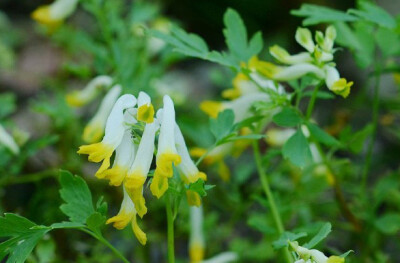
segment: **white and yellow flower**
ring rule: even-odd
[[[297,242],[289,242],[290,246],[298,255],[301,259],[307,262],[316,263],[344,263],[346,259],[338,256],[331,256],[329,257],[325,256],[325,254],[318,250],[314,249],[308,249],[304,247],[300,246],[299,246]]]
[[[111,88],[102,101],[97,112],[94,116],[85,127],[83,133],[83,139],[85,142],[92,143],[98,142],[102,137],[104,135],[104,131],[106,124],[107,119],[111,111],[113,106],[117,100],[123,88],[119,85],[115,85],[115,86]]]
[[[78,153],[81,154],[88,154],[89,161],[94,162],[103,162],[100,168],[97,172],[98,175],[110,167],[110,159],[114,151],[119,145],[121,142],[125,131],[124,120],[124,110],[130,108],[134,107],[136,104],[136,98],[132,95],[127,94],[120,97],[115,103],[107,120],[105,130],[105,135],[101,142],[88,145],[84,145],[79,148]]]
[[[38,22],[50,28],[54,28],[58,26],[69,16],[74,12],[78,4],[78,0],[57,0],[52,3],[53,4],[41,6],[32,12],[31,17]]]
[[[135,153],[137,146],[133,142],[131,135],[131,132],[128,128],[124,133],[122,140],[118,147],[116,149],[116,153],[112,168],[106,170],[100,173],[96,173],[96,177],[100,179],[108,179],[110,185],[117,186],[121,185],[121,184],[127,175],[135,157]]]
[[[78,107],[85,105],[90,102],[97,97],[98,94],[100,94],[102,88],[106,88],[110,86],[112,82],[113,81],[111,77],[105,75],[101,75],[96,77],[89,82],[84,89],[78,91],[78,90],[74,91],[69,94],[67,94],[66,99],[67,103],[71,106]]]
[[[112,223],[115,228],[119,230],[123,229],[130,223],[132,223],[132,229],[136,237],[141,244],[144,245],[146,244],[147,240],[146,234],[141,230],[137,222],[137,217],[136,219],[137,212],[135,206],[124,187],[123,186],[123,191],[124,195],[123,199],[119,213],[115,216],[107,220],[106,224]]]
[[[326,74],[325,78],[325,82],[328,88],[329,89],[333,92],[345,98],[350,94],[350,89],[353,84],[353,82],[352,81],[348,82],[345,78],[340,78],[340,77],[339,73],[335,67],[329,66],[328,65],[324,67],[324,69]]]
[[[197,206],[190,206],[190,227],[189,250],[190,263],[200,263],[204,259],[205,249],[205,242],[203,232],[203,206],[195,207]]]
[[[165,95],[163,99],[163,109],[157,113],[157,118],[161,120],[160,131],[158,142],[158,146],[156,160],[156,168],[152,182],[150,188],[152,194],[159,198],[163,195],[168,188],[168,178],[173,177],[173,165],[177,166],[181,162],[181,158],[177,152],[175,145],[175,112],[173,102],[169,96]]]
[[[151,123],[146,125],[137,151],[135,159],[132,165],[129,170],[124,182],[124,185],[136,207],[137,210],[140,217],[147,213],[147,209],[145,205],[145,200],[142,194],[143,190],[143,186],[145,182],[149,172],[153,158],[154,152],[154,148],[155,134],[159,128],[159,124],[157,120],[155,120]]]
[[[150,96],[146,93],[141,91],[139,94],[138,99],[138,100],[137,121],[142,121],[148,123],[152,123],[154,120],[154,108],[152,104],[151,105],[151,100]]]
[[[18,145],[12,136],[6,131],[2,125],[0,125],[0,144],[4,145],[7,149],[9,149],[12,153],[16,155],[19,154],[20,150]]]

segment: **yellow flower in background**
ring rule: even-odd
[[[88,154],[89,161],[94,162],[103,162],[97,173],[101,173],[109,168],[111,155],[121,142],[124,134],[125,129],[124,124],[124,116],[123,111],[128,108],[134,107],[136,104],[136,98],[132,95],[127,94],[122,96],[117,100],[112,109],[107,121],[105,129],[105,135],[101,142],[88,145],[84,145],[79,148],[78,153],[81,154]]]
[[[150,188],[152,194],[159,198],[163,195],[168,188],[168,178],[173,177],[173,165],[176,166],[181,162],[181,158],[176,149],[175,142],[175,112],[173,103],[171,99],[168,95],[165,95],[163,99],[163,109],[157,113],[157,117],[160,121],[160,132],[158,142],[158,146],[156,160],[156,168],[152,182]]]
[[[145,200],[142,193],[144,184],[148,175],[153,158],[155,145],[154,145],[155,135],[159,127],[159,123],[156,119],[154,122],[146,125],[137,151],[135,160],[129,170],[126,178],[124,184],[131,198],[135,205],[137,210],[140,217],[147,213],[147,209],[145,205]]]
[[[141,230],[137,222],[137,217],[136,219],[137,212],[135,206],[124,187],[123,188],[123,192],[124,194],[123,199],[119,213],[115,216],[107,220],[106,224],[112,223],[115,228],[119,230],[123,229],[130,223],[132,223],[132,229],[136,237],[141,244],[144,245],[146,244],[147,240],[146,234]]]
[[[190,206],[190,228],[189,251],[190,263],[197,263],[201,262],[204,258],[205,250],[205,243],[203,231],[203,206],[198,207],[194,206]]]
[[[117,100],[123,88],[119,85],[115,85],[115,86],[111,88],[102,101],[97,112],[94,116],[85,127],[83,133],[83,139],[85,142],[92,143],[99,142],[104,134],[104,131],[106,124],[107,119],[111,111],[113,106]]]
[[[67,103],[71,106],[75,107],[79,107],[83,106],[87,104],[97,97],[100,93],[102,88],[106,88],[110,86],[112,83],[112,78],[108,76],[102,75],[96,77],[89,82],[84,89],[72,91],[71,93],[67,94],[66,99]]]
[[[53,4],[38,7],[37,9],[32,12],[31,17],[38,22],[46,26],[50,29],[53,29],[60,25],[64,20],[74,12],[78,4],[78,0],[57,0],[52,3]]]

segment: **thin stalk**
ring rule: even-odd
[[[198,167],[199,165],[204,159],[216,146],[215,144],[213,145],[207,149],[205,153],[196,161],[195,165]]]
[[[175,261],[174,248],[174,221],[173,214],[171,206],[170,196],[168,192],[166,195],[166,205],[167,223],[168,243],[168,263],[174,263]]]
[[[27,183],[36,182],[49,177],[53,177],[57,175],[59,171],[57,170],[46,170],[44,171],[39,172],[23,175],[15,176],[11,176],[7,177],[2,180],[0,180],[0,186],[4,186],[14,184],[20,184]]]
[[[312,94],[312,96],[309,102],[306,113],[306,120],[308,121],[310,118],[312,114],[315,103],[319,89],[321,86],[321,84],[317,84]]]
[[[258,141],[253,141],[252,146],[253,144],[254,155],[256,163],[257,169],[262,185],[264,191],[267,197],[275,225],[278,231],[279,235],[283,234],[285,230],[278,210],[276,204],[274,197],[270,188],[269,182],[266,174],[264,169],[263,168],[262,163]],[[291,263],[292,262],[292,258],[289,252],[288,248],[284,248],[284,254],[285,260],[287,263]]]
[[[107,241],[104,237],[96,235],[96,234],[84,228],[80,228],[80,230],[92,236],[98,240],[106,246],[120,259],[125,263],[130,263],[129,260],[126,259],[112,244]]]
[[[361,194],[364,194],[366,190],[368,172],[370,168],[371,164],[373,149],[376,137],[378,121],[379,113],[379,109],[380,105],[379,100],[379,86],[380,82],[381,74],[380,75],[381,68],[378,63],[376,71],[377,72],[375,85],[374,86],[373,104],[372,121],[372,125],[373,125],[371,138],[367,149],[367,152],[365,164],[363,170],[361,181]]]

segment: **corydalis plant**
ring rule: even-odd
[[[188,186],[198,181],[207,179],[205,174],[199,171],[191,159],[182,134],[175,120],[175,114],[174,105],[170,97],[166,95],[163,99],[164,107],[155,113],[150,97],[145,92],[140,92],[138,98],[130,94],[126,94],[117,99],[107,119],[105,127],[105,134],[101,142],[80,146],[78,153],[83,154],[88,154],[89,161],[102,163],[95,176],[101,179],[108,179],[111,185],[123,187],[124,197],[120,211],[117,216],[110,218],[106,223],[113,223],[117,229],[123,229],[132,221],[133,230],[140,243],[144,245],[147,240],[146,236],[137,224],[136,215],[142,217],[148,212],[143,195],[144,186],[149,173],[156,148],[156,167],[150,185],[151,193],[158,198],[162,197],[168,189],[169,185],[168,180],[174,175],[174,166],[178,171],[184,184]],[[201,196],[196,192],[188,189],[188,200],[190,204],[200,205]],[[115,151],[114,161],[111,168],[111,158]]]

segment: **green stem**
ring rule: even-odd
[[[315,103],[317,97],[318,91],[321,86],[321,84],[318,84],[314,89],[313,93],[307,108],[306,115],[306,120],[309,120],[312,114]]]
[[[174,248],[174,221],[173,214],[171,206],[171,202],[169,193],[167,193],[166,196],[166,207],[167,221],[168,229],[167,227],[168,239],[168,263],[174,263],[175,261]]]
[[[80,230],[92,236],[98,240],[106,246],[119,258],[125,263],[130,263],[116,248],[103,237],[97,235],[91,231],[88,230],[84,228],[80,228]]]
[[[379,65],[378,63],[376,71],[377,72],[375,85],[374,87],[374,91],[372,119],[372,124],[373,126],[371,138],[368,146],[367,151],[366,159],[362,175],[361,182],[361,194],[364,194],[366,190],[368,172],[370,168],[371,164],[373,149],[376,137],[378,121],[379,113],[379,105],[380,107],[379,98],[379,87],[381,74],[380,73],[381,69]]]
[[[195,165],[198,167],[199,165],[204,159],[216,146],[215,144],[213,145],[207,149],[205,153],[196,161]]]
[[[252,143],[257,169],[262,185],[264,191],[267,197],[275,225],[278,231],[279,235],[283,234],[285,230],[278,210],[275,201],[274,197],[270,188],[269,182],[266,174],[263,168],[258,141],[253,141]],[[287,263],[291,263],[292,262],[292,258],[289,252],[288,248],[284,248],[284,253],[285,259]]]

